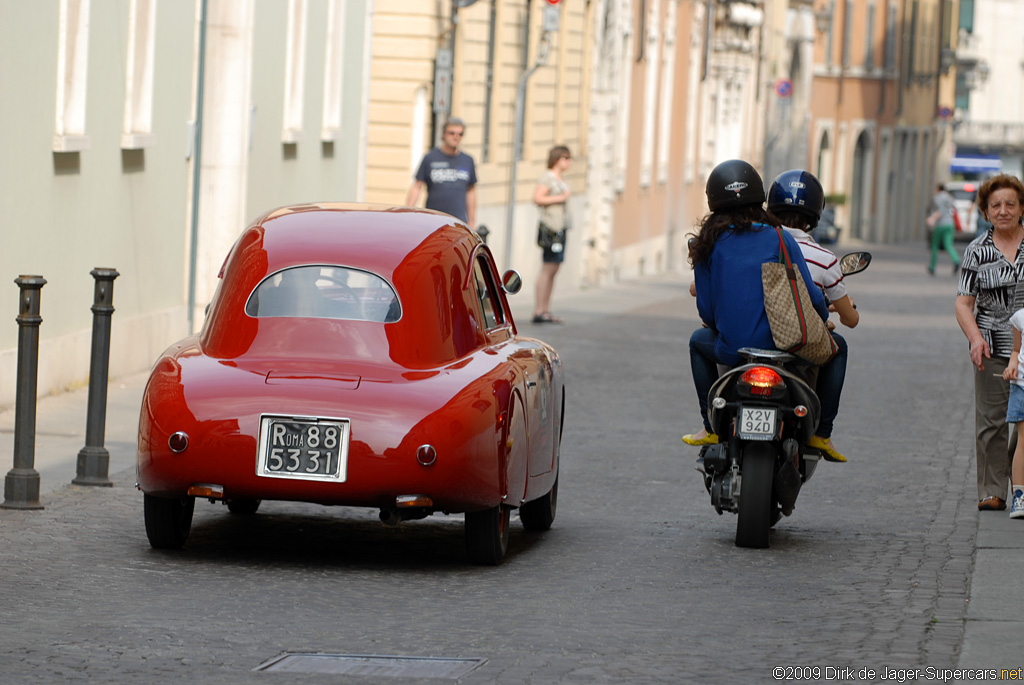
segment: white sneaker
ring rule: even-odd
[[[1024,490],[1017,489],[1012,492],[1012,498],[1011,509],[1009,515],[1010,518],[1024,518]]]

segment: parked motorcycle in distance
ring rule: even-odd
[[[735,544],[740,547],[765,548],[769,546],[770,530],[781,518],[792,514],[801,487],[812,475],[822,455],[819,450],[806,447],[806,443],[815,433],[820,415],[820,403],[814,390],[817,368],[784,351],[743,348],[738,351],[748,362],[721,374],[709,393],[709,418],[713,431],[720,437],[720,444],[703,446],[696,463],[718,514],[728,511],[738,514]],[[870,265],[871,255],[865,251],[846,254],[840,261],[843,276],[861,272]]]

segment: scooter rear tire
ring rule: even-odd
[[[772,488],[776,456],[771,443],[759,442],[745,444],[741,469],[742,478],[738,509],[738,518],[735,544],[739,547],[754,548],[768,548],[773,507]]]

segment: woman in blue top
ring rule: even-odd
[[[701,432],[683,436],[683,441],[692,445],[717,444],[718,436],[712,432],[708,417],[708,395],[718,375],[717,365],[736,366],[741,360],[737,350],[743,347],[776,349],[764,307],[761,264],[779,261],[779,221],[762,206],[766,198],[762,179],[751,165],[741,160],[729,160],[718,165],[709,175],[706,191],[710,213],[702,220],[699,231],[689,245],[689,260],[693,266],[698,312],[705,326],[693,332],[690,341],[690,356],[692,373],[704,426]],[[815,286],[795,238],[782,231],[791,260],[800,270],[816,311],[825,321],[829,317],[823,293]]]

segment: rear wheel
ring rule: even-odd
[[[557,476],[551,490],[545,495],[522,505],[519,510],[519,517],[525,529],[533,531],[545,531],[550,529],[556,514],[557,502],[558,481]]]
[[[770,443],[747,443],[743,454],[741,487],[739,501],[736,540],[735,544],[740,547],[757,548],[767,548],[769,544],[769,535],[772,522],[772,485],[775,461],[774,451]]]
[[[234,499],[227,502],[228,509],[232,514],[241,515],[252,515],[256,513],[260,505],[262,500],[258,499]]]
[[[480,565],[496,565],[501,562],[506,552],[509,538],[510,509],[500,505],[480,512],[466,512],[465,517],[465,537],[467,553],[471,562]]]
[[[178,549],[183,546],[190,533],[195,501],[194,497],[161,498],[145,494],[144,499],[144,514],[147,536],[152,547],[158,549]]]

